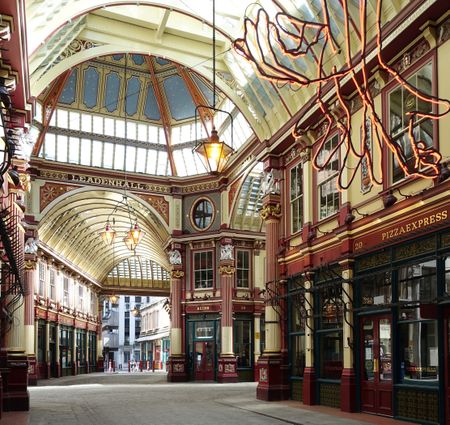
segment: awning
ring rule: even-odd
[[[136,342],[145,342],[159,339],[168,338],[169,336],[169,331],[165,331],[167,332],[158,333],[153,335],[144,336],[139,338],[134,341]]]

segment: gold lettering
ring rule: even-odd
[[[387,239],[388,233],[387,232],[383,232],[382,235],[382,240],[383,240]]]
[[[445,220],[447,219],[448,214],[447,210],[443,210],[442,213],[442,219]]]
[[[422,227],[423,221],[423,219],[419,219],[418,222],[418,226],[419,228]]]
[[[435,214],[434,214],[430,216],[430,224],[436,223],[435,222],[435,216],[436,218]]]
[[[427,217],[425,218],[424,219],[424,225],[427,226],[429,225],[429,218]]]

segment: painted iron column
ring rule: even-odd
[[[348,259],[339,263],[342,268],[342,298],[344,311],[343,330],[343,340],[344,360],[343,369],[341,377],[341,410],[348,412],[356,412],[356,380],[354,368],[354,357],[353,306],[353,287],[352,283],[353,275],[353,260]]]
[[[303,385],[303,403],[306,405],[315,405],[315,379],[316,381],[314,362],[314,317],[313,313],[314,309],[314,297],[312,292],[310,291],[313,286],[313,272],[306,272],[307,277],[304,284],[305,288],[305,310],[306,314],[305,339],[305,347],[306,351],[305,356],[305,365]]]
[[[233,291],[235,274],[234,257],[234,248],[232,244],[232,240],[227,238],[221,241],[219,266],[220,284],[220,288],[222,300],[221,311],[221,351],[218,362],[218,373],[217,378],[218,382],[238,382],[237,367],[237,362],[234,354],[233,339]]]
[[[264,352],[258,361],[259,377],[259,381],[257,389],[257,398],[263,400],[269,401],[287,399],[289,392],[289,387],[281,351],[281,308],[279,302],[280,289],[278,279],[279,275],[278,262],[278,250],[280,231],[280,222],[282,214],[280,195],[269,190],[263,198],[263,207],[260,214],[266,225],[266,284],[265,297],[266,301],[265,312],[265,348]]]
[[[29,253],[25,254],[24,277],[24,307],[25,311],[24,318],[24,327],[25,353],[27,356],[29,366],[28,373],[28,381],[29,385],[37,385],[37,370],[36,353],[37,343],[35,346],[36,339],[37,337],[34,316],[34,289],[36,286],[36,280],[38,279],[37,270],[37,255]]]
[[[185,274],[183,268],[182,256],[180,250],[181,246],[176,248],[172,249],[169,253],[169,261],[172,266],[170,286],[171,321],[170,340],[170,345],[169,368],[167,378],[169,382],[182,382],[187,380],[186,360],[183,345],[182,308],[181,302],[182,298],[182,286],[184,283]]]

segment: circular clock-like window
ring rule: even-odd
[[[214,211],[212,202],[207,199],[202,198],[195,203],[192,210],[192,219],[194,227],[200,230],[204,230],[210,227],[213,221],[214,217]]]

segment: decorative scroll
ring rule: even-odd
[[[269,218],[277,218],[281,217],[281,205],[279,204],[269,204],[265,206],[264,206],[260,212],[260,217],[264,220],[268,219]]]
[[[163,196],[149,195],[139,195],[139,196],[151,205],[162,217],[167,224],[169,224],[169,202],[165,200]]]
[[[406,113],[408,122],[407,146],[404,148],[393,140],[375,109],[374,97],[370,90],[369,79],[370,74],[366,64],[367,49],[366,30],[368,10],[367,0],[359,0],[359,20],[355,25],[349,14],[349,0],[338,1],[334,7],[341,7],[339,11],[334,10],[333,14],[342,14],[344,23],[344,46],[339,46],[333,36],[330,18],[329,2],[321,0],[321,12],[322,22],[313,22],[287,14],[276,1],[272,3],[277,12],[271,20],[267,11],[260,7],[254,18],[244,17],[244,36],[234,41],[234,49],[254,66],[261,77],[279,84],[289,84],[294,88],[301,88],[314,84],[317,88],[317,102],[325,120],[324,132],[318,139],[312,162],[315,169],[324,169],[342,146],[344,153],[337,181],[338,189],[342,190],[350,187],[359,169],[364,165],[372,183],[382,184],[382,154],[375,173],[373,153],[368,147],[368,126],[363,126],[361,143],[352,139],[351,112],[345,100],[342,85],[345,78],[361,100],[363,111],[363,122],[370,120],[372,124],[374,142],[381,153],[384,145],[389,149],[406,176],[416,176],[424,178],[434,178],[439,176],[442,156],[435,148],[427,146],[413,130],[417,122],[424,119],[438,120],[450,111],[450,102],[424,93],[404,79],[395,68],[388,65],[382,56],[383,38],[381,21],[382,9],[382,0],[377,0],[376,9],[377,46],[376,51],[379,68],[399,84],[421,104],[426,104],[431,113],[415,110]],[[333,150],[326,152],[324,146],[335,127],[339,130],[339,142]],[[345,58],[345,65],[339,69],[326,63],[329,56],[339,54]],[[296,66],[296,61],[304,59],[315,62],[313,74],[307,66],[305,72]],[[324,87],[330,84],[334,86],[337,99],[326,100]],[[360,41],[357,52],[351,50],[351,32],[357,35]],[[292,131],[296,138],[305,132],[299,120]],[[355,158],[355,164],[350,167],[350,157]],[[409,150],[412,154],[412,159],[407,155]]]

